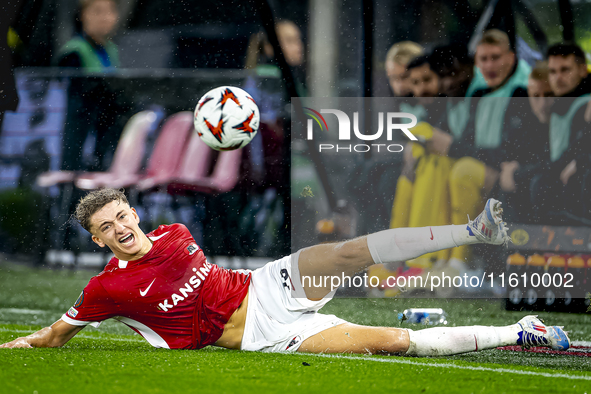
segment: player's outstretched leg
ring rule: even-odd
[[[307,298],[318,299],[325,297],[332,289],[332,281],[321,280],[327,277],[350,276],[365,269],[372,264],[376,264],[410,260],[423,254],[467,244],[484,243],[499,245],[508,242],[507,228],[502,219],[501,203],[493,199],[489,199],[483,212],[476,218],[465,225],[455,225],[414,228],[399,228],[386,230],[340,243],[316,245],[302,250],[298,260],[299,276],[320,279],[315,281],[309,280],[302,280],[303,287]],[[309,284],[327,283],[323,287]]]
[[[302,352],[323,353],[342,353],[395,354],[415,356],[437,356],[450,355],[495,348],[501,346],[520,345],[525,347],[540,346],[549,347],[556,350],[567,350],[570,345],[570,340],[561,327],[544,325],[536,316],[526,316],[517,323],[509,326],[499,327],[476,326],[454,327],[436,327],[416,331],[396,328],[359,326],[352,324],[343,324],[323,331],[305,340],[298,350]]]
[[[406,354],[411,355],[424,356],[449,355],[494,348],[501,346],[520,345],[526,347],[532,347],[536,346],[549,347],[555,350],[567,350],[570,346],[570,340],[561,327],[553,326],[547,326],[535,316],[526,316],[517,323],[509,326],[501,327],[470,326],[464,327],[439,327],[415,331],[409,330],[410,345]]]

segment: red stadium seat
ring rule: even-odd
[[[134,144],[124,147],[129,150],[130,157],[121,156],[121,161],[114,162],[112,168],[117,164],[113,171],[105,173],[89,173],[83,174],[77,178],[75,184],[79,189],[90,190],[105,187],[117,188],[143,185],[144,189],[149,184],[158,184],[161,179],[169,179],[177,169],[181,158],[186,148],[186,142],[193,128],[193,114],[187,111],[174,114],[165,120],[150,157],[145,175],[139,173],[144,150]]]
[[[104,173],[84,173],[85,179],[96,179],[96,183],[103,179],[136,172],[140,169],[145,149],[146,138],[150,130],[154,128],[159,119],[156,113],[152,111],[143,111],[136,114],[130,118],[123,130],[109,171]],[[48,187],[60,184],[75,182],[77,172],[71,171],[51,171],[41,174],[37,179],[37,184],[42,187]]]
[[[214,155],[214,151],[204,144],[195,132],[192,138],[188,149],[184,157],[177,176],[169,182],[167,189],[170,194],[181,194],[185,192],[222,193],[232,190],[239,180],[242,149],[220,152],[214,165],[212,173],[208,174],[209,169]]]
[[[138,191],[145,191],[156,188],[169,182],[178,172],[183,158],[186,154],[192,135],[196,135],[193,131],[193,113],[188,111],[184,111],[171,116],[166,120],[153,152],[149,160],[149,164],[145,176],[135,182],[135,186]]]

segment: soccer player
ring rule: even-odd
[[[378,353],[429,356],[455,354],[506,345],[547,346],[557,349],[567,349],[571,343],[561,327],[546,326],[534,316],[527,316],[515,324],[503,327],[480,326],[431,328],[417,331],[386,327],[369,327],[351,324],[335,316],[319,314],[318,310],[330,300],[335,291],[330,283],[317,287],[301,278],[341,274],[352,275],[375,263],[403,260],[437,249],[481,242],[499,244],[507,243],[507,230],[501,219],[500,203],[490,199],[483,213],[467,225],[387,230],[336,244],[323,244],[306,248],[254,271],[231,271],[209,263],[185,227],[181,224],[163,225],[146,235],[138,227],[140,219],[121,191],[109,188],[88,193],[78,204],[75,216],[100,247],[108,246],[115,256],[100,274],[92,278],[72,308],[50,327],[0,346],[5,348],[26,347],[61,347],[88,324],[96,325],[109,318],[114,318],[131,327],[155,347],[182,349],[196,349],[211,345],[234,349],[271,352],[288,351],[339,353]]]

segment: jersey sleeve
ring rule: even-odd
[[[116,303],[110,296],[101,284],[98,277],[93,277],[84,289],[75,303],[61,318],[66,323],[77,326],[83,326],[90,325],[98,327],[102,321],[117,315],[118,307]]]

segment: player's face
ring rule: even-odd
[[[401,65],[397,63],[390,61],[386,61],[386,71],[390,87],[396,97],[405,97],[412,93],[410,88],[409,73],[407,70],[405,65]]]
[[[91,231],[93,241],[101,247],[107,246],[115,255],[118,259],[127,261],[139,259],[149,251],[151,247],[151,243],[139,227],[139,217],[136,211],[127,204],[116,201],[112,201],[94,214],[91,218]]]
[[[431,103],[434,100],[426,100],[426,98],[431,98],[436,97],[439,93],[439,76],[432,70],[428,64],[421,65],[410,70],[410,79],[413,96],[420,98],[422,103],[427,104]]]
[[[503,46],[487,44],[482,44],[477,47],[475,59],[475,64],[480,70],[487,84],[491,88],[497,88],[502,84],[509,75],[515,63],[515,54],[508,48]]]
[[[561,56],[550,56],[548,60],[549,76],[549,82],[553,91],[556,96],[562,96],[574,90],[587,75],[587,70],[586,65],[577,63],[575,56],[571,54],[571,55],[565,57]]]
[[[554,101],[553,97],[554,95],[547,80],[542,80],[544,81],[529,78],[528,85],[528,93],[529,101],[532,111],[541,123],[547,123],[549,120],[551,112],[551,107]]]

